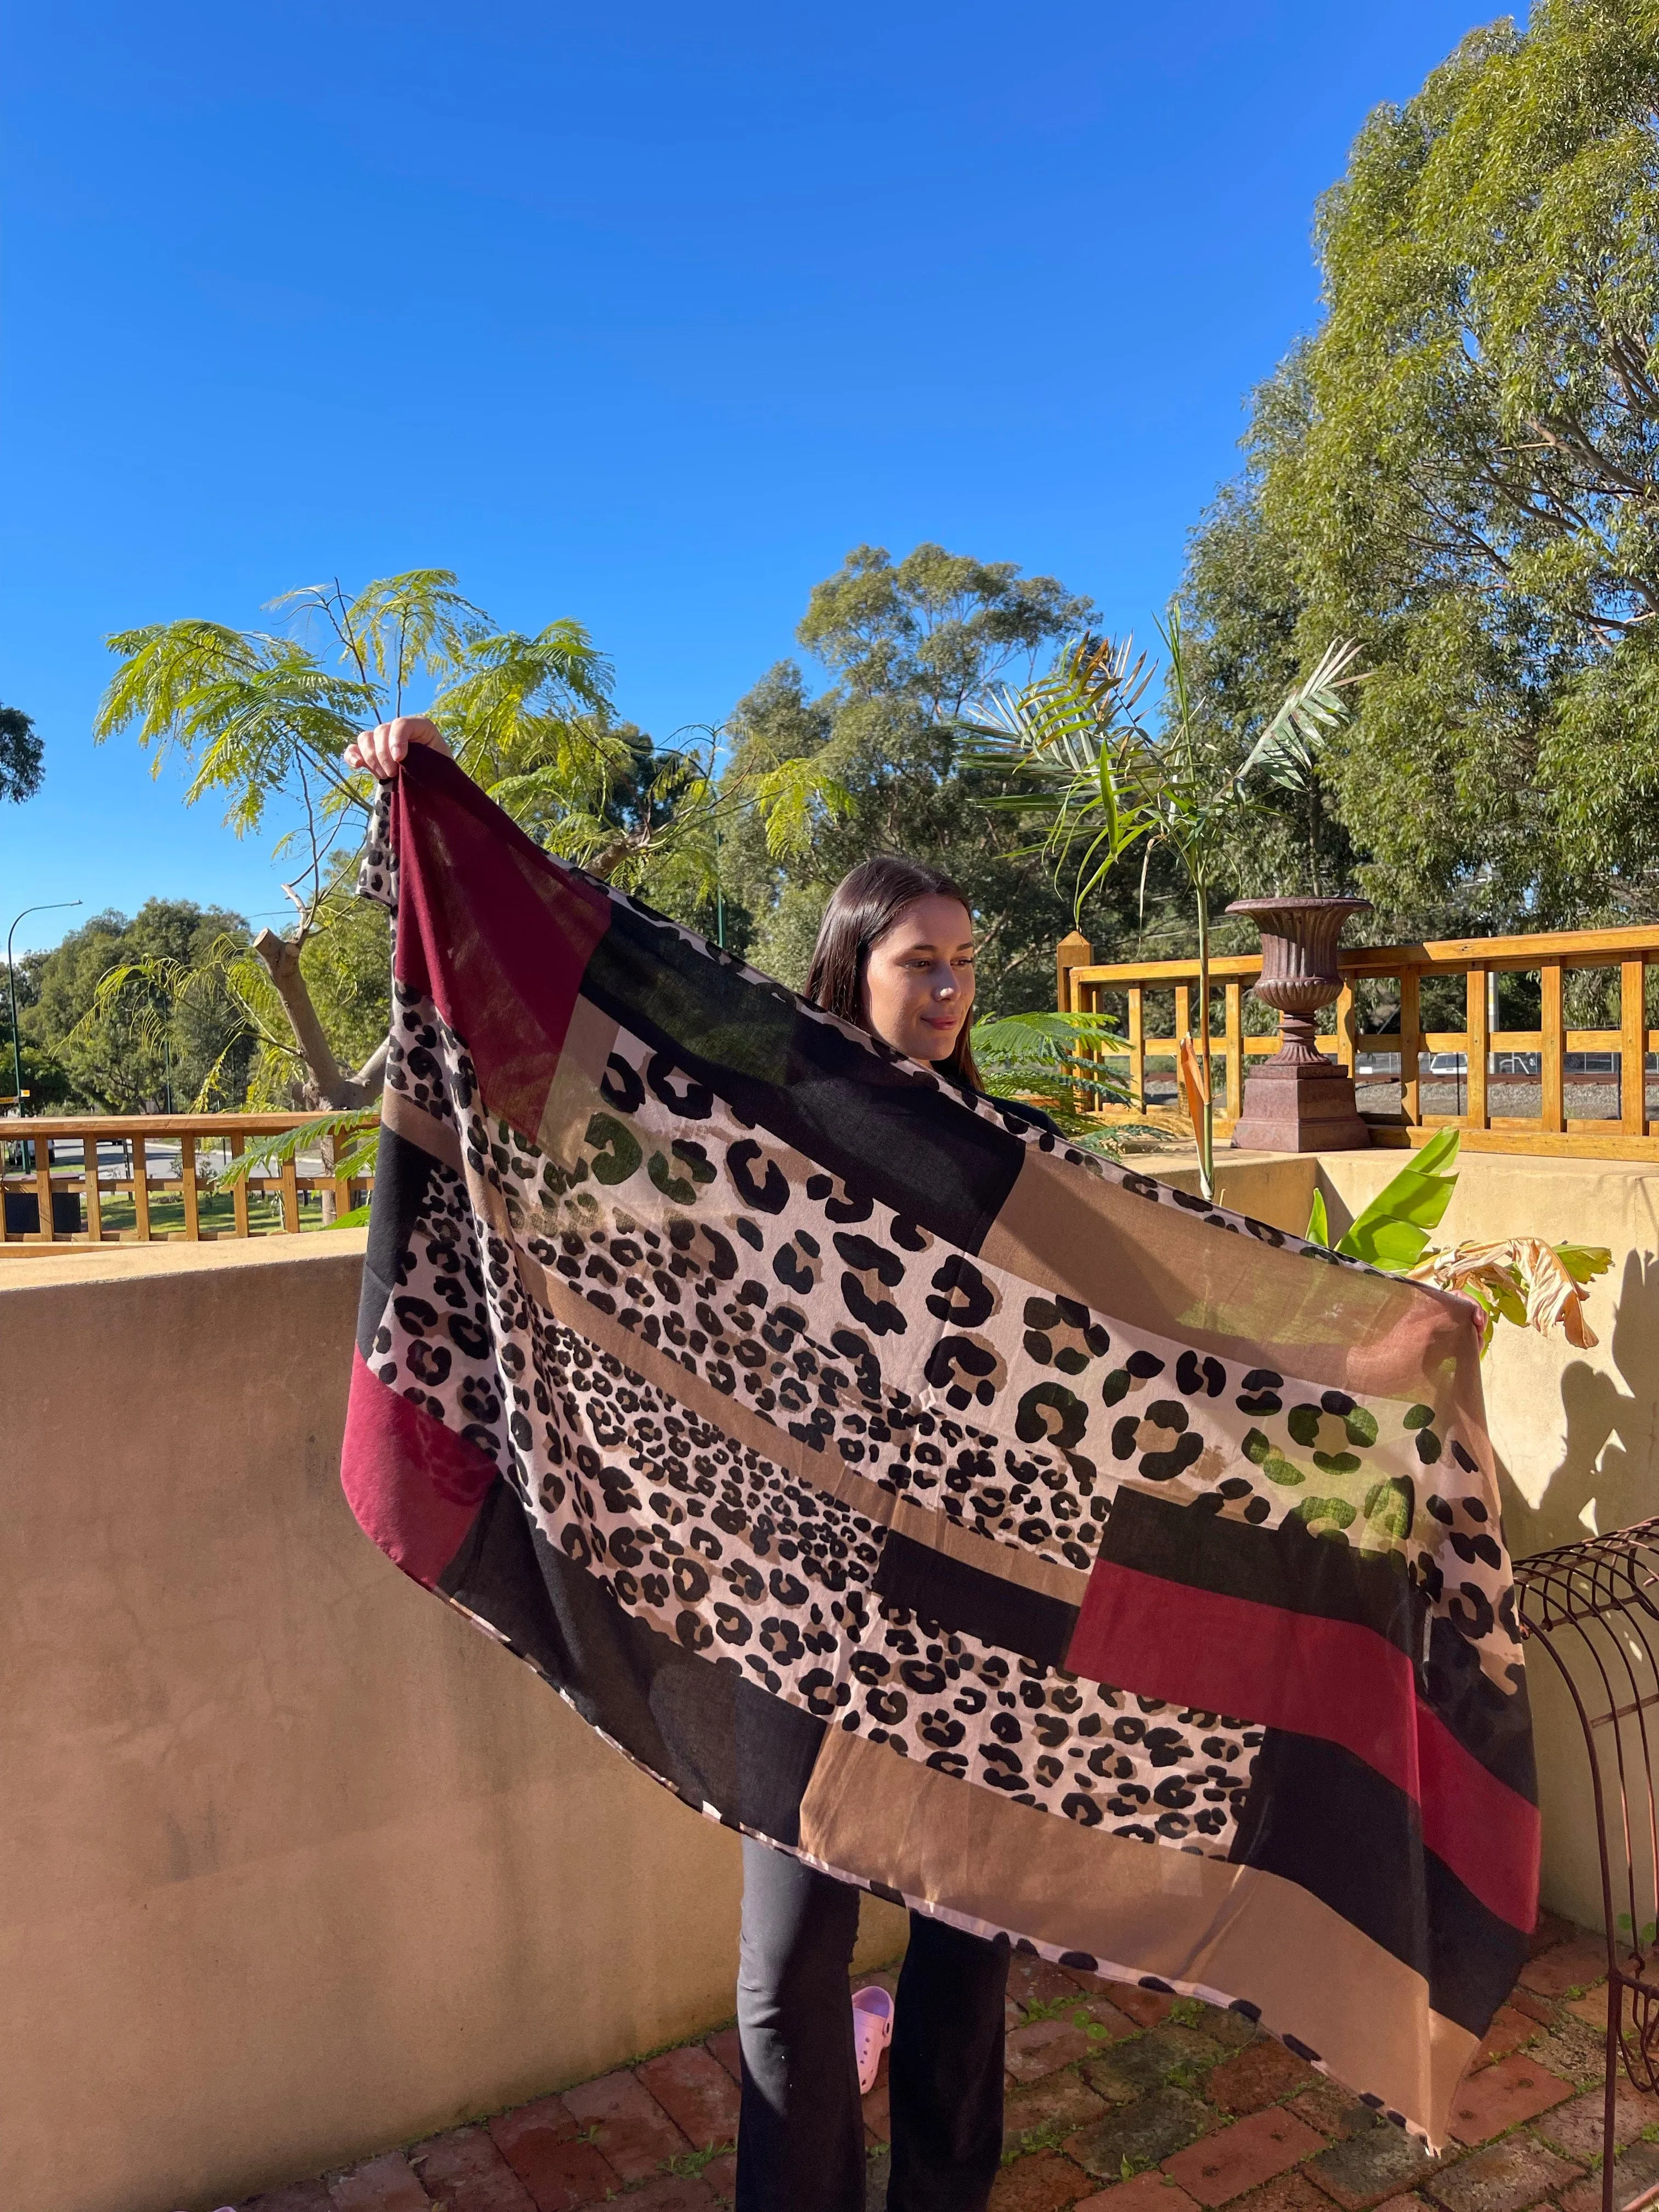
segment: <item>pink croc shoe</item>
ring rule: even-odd
[[[868,2094],[876,2082],[882,2052],[891,2040],[895,2000],[888,1991],[878,1984],[858,1989],[852,1996],[855,2046],[860,2095]]]

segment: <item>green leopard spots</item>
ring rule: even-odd
[[[1370,1530],[1396,1543],[1405,1541],[1409,1535],[1415,1511],[1414,1488],[1409,1479],[1396,1477],[1376,1484],[1368,1491],[1364,1504],[1364,1516]]]
[[[1253,1428],[1245,1436],[1242,1448],[1245,1456],[1271,1480],[1282,1486],[1297,1486],[1305,1480],[1304,1472],[1283,1456],[1261,1430]]]
[[[596,1150],[592,1164],[592,1175],[604,1185],[617,1185],[627,1181],[639,1169],[643,1152],[635,1136],[625,1125],[610,1115],[597,1112],[591,1119],[586,1133],[586,1142]]]
[[[1305,1448],[1316,1446],[1319,1443],[1323,1412],[1317,1405],[1304,1403],[1292,1407],[1287,1417],[1286,1424],[1292,1440]]]
[[[1421,1404],[1417,1404],[1409,1408],[1403,1418],[1403,1425],[1407,1431],[1419,1429],[1431,1423],[1434,1417],[1433,1407]]]
[[[696,1203],[698,1187],[714,1182],[716,1171],[703,1146],[695,1141],[675,1139],[670,1147],[674,1160],[685,1169],[686,1174],[676,1175],[670,1161],[660,1152],[653,1152],[647,1167],[651,1182],[675,1204],[687,1206]]]
[[[1341,1498],[1314,1496],[1300,1500],[1293,1509],[1293,1514],[1305,1523],[1312,1533],[1322,1535],[1339,1534],[1352,1524],[1356,1517],[1355,1507]]]
[[[1303,1403],[1294,1407],[1285,1419],[1291,1438],[1300,1445],[1315,1450],[1316,1463],[1329,1473],[1353,1472],[1360,1463],[1345,1454],[1321,1453],[1324,1422],[1340,1418],[1349,1445],[1364,1449],[1375,1445],[1379,1430],[1374,1415],[1334,1392],[1322,1404]]]

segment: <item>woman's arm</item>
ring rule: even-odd
[[[436,725],[422,716],[400,717],[360,732],[356,739],[346,748],[343,758],[347,769],[368,770],[380,781],[389,781],[412,746],[424,744],[447,756],[448,748]]]

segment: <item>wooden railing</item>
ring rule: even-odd
[[[303,1171],[295,1158],[219,1188],[223,1165],[243,1153],[250,1138],[281,1133],[314,1117],[300,1112],[110,1117],[67,1116],[0,1119],[0,1182],[7,1202],[0,1207],[0,1237],[10,1243],[147,1242],[299,1232],[310,1200],[316,1200],[319,1226],[361,1203],[373,1178]],[[59,1230],[54,1218],[67,1198],[78,1210],[79,1226]]]
[[[1659,1159],[1648,1109],[1647,1055],[1659,1051],[1659,1030],[1648,1024],[1648,969],[1659,969],[1659,927],[1642,927],[1342,949],[1338,959],[1343,983],[1332,1027],[1317,1042],[1353,1074],[1365,1057],[1399,1054],[1399,1107],[1390,1111],[1367,1110],[1365,1076],[1360,1073],[1359,1106],[1377,1145],[1419,1145],[1443,1126],[1462,1129],[1466,1150]],[[1173,1058],[1183,1034],[1209,1041],[1219,1134],[1227,1135],[1240,1113],[1248,1060],[1278,1051],[1278,1035],[1245,1032],[1244,996],[1261,970],[1261,955],[1219,957],[1210,961],[1212,1006],[1199,1006],[1197,959],[1096,964],[1087,939],[1073,934],[1056,950],[1060,1010],[1118,1016],[1122,1042],[1101,1047],[1103,1056],[1127,1062],[1128,1103],[1103,1109],[1104,1119],[1147,1119],[1185,1129],[1186,1116],[1147,1102],[1148,1060]],[[1564,1010],[1565,975],[1584,969],[1615,971],[1618,1027],[1568,1028]],[[1492,1019],[1495,978],[1507,973],[1538,977],[1539,1026],[1504,1030]],[[1425,1055],[1463,1055],[1459,1086],[1458,1112],[1425,1112]],[[1422,988],[1430,978],[1461,979],[1465,1017],[1461,1029],[1425,1029]],[[1382,1033],[1359,1030],[1356,995],[1362,986],[1397,984],[1397,1027]],[[1605,1116],[1569,1116],[1569,1088],[1597,1082],[1617,1088],[1617,1112]],[[1538,1112],[1516,1115],[1492,1111],[1493,1085],[1516,1082],[1539,1091]],[[1172,1035],[1149,1033],[1147,998],[1173,994]],[[1517,1076],[1493,1066],[1498,1055],[1537,1055],[1538,1073]],[[1569,1055],[1613,1055],[1612,1073],[1570,1071]]]

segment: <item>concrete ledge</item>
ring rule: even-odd
[[[121,1243],[0,1243],[0,1292],[42,1285],[164,1276],[199,1271],[279,1266],[349,1258],[359,1264],[367,1248],[368,1229],[361,1227],[254,1237]]]

